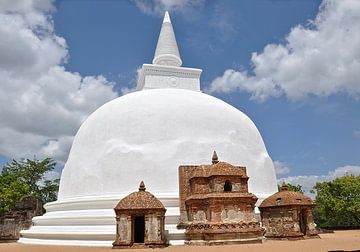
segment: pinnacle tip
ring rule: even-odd
[[[146,190],[145,185],[143,181],[141,181],[139,187],[139,191],[145,191]]]
[[[165,22],[171,23],[170,16],[168,11],[165,11],[164,20],[163,18],[163,23],[167,23]]]
[[[218,159],[218,157],[216,151],[214,150],[212,158],[212,163],[215,164],[219,162]]]

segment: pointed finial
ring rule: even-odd
[[[215,164],[219,162],[218,159],[218,157],[216,151],[213,152],[212,160],[212,164]]]
[[[164,17],[163,22],[157,44],[153,61],[153,64],[158,65],[162,65],[180,67],[182,64],[182,60],[181,60],[176,40],[174,31],[171,22],[169,13],[166,10]]]
[[[164,16],[163,23],[171,23],[170,15],[169,15],[168,11],[166,11]]]
[[[285,182],[284,180],[281,187],[281,191],[287,191],[288,190],[288,186]]]
[[[143,181],[142,180],[139,187],[139,191],[145,191],[146,190],[145,185]]]

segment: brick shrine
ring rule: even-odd
[[[116,238],[113,244],[113,248],[135,248],[158,247],[164,247],[166,243],[164,231],[164,223],[166,210],[162,203],[153,195],[146,190],[143,180],[140,184],[139,191],[130,194],[121,200],[114,209],[116,216]]]
[[[254,210],[257,197],[253,194],[248,192],[248,178],[245,167],[235,166],[225,162],[219,162],[215,150],[212,159],[212,164],[208,165],[184,165],[179,167],[180,219],[178,224],[178,228],[185,228],[186,239],[185,244],[194,245],[212,245],[242,243],[262,243],[263,229],[255,218]]]
[[[266,228],[265,236],[266,238],[275,239],[298,239],[314,237],[319,237],[314,223],[312,210],[315,206],[315,202],[308,197],[300,193],[287,190],[287,185],[283,181],[281,191],[274,194],[264,200],[259,207],[261,215],[262,225]]]

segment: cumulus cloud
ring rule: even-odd
[[[328,174],[324,175],[316,176],[318,175],[300,176],[291,176],[278,179],[278,183],[282,183],[282,181],[284,181],[293,185],[297,185],[298,184],[302,186],[305,192],[305,193],[309,195],[309,192],[317,182],[319,182],[330,181],[342,176],[347,175],[351,175],[360,176],[360,166],[350,165],[346,165],[348,166],[339,167],[332,171],[329,171]]]
[[[154,15],[163,15],[165,11],[182,11],[187,9],[188,8],[200,7],[204,5],[205,4],[205,0],[133,0],[133,1],[138,8],[143,12],[147,14]]]
[[[273,163],[275,168],[276,175],[284,175],[289,173],[290,172],[290,168],[285,164],[282,162],[278,161],[274,161]]]
[[[61,173],[54,171],[50,171],[46,173],[45,173],[43,178],[39,183],[39,185],[43,186],[45,181],[48,180],[53,181],[57,179],[60,179],[61,175]]]
[[[51,15],[54,8],[51,0],[18,0],[14,1],[6,0],[0,2],[0,119],[0,154],[10,158],[31,157],[35,154],[39,159],[46,156],[55,158],[60,163],[65,162],[73,137],[81,123],[87,116],[99,106],[117,96],[112,90],[113,86],[104,76],[82,76],[78,73],[67,71],[64,66],[69,56],[65,39],[56,35]]]
[[[284,94],[290,101],[299,101],[311,95],[320,96],[328,96],[338,93],[346,93],[357,100],[360,96],[360,32],[360,0],[324,0],[315,19],[310,21],[307,26],[299,25],[293,27],[287,36],[283,44],[268,44],[261,53],[253,52],[251,59],[252,71],[239,71],[232,69],[227,69],[222,76],[215,78],[209,86],[207,91],[211,93],[217,92],[228,93],[233,91],[248,92],[253,100],[262,102],[271,97],[278,97]]]

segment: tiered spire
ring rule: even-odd
[[[200,76],[203,70],[195,68],[182,67],[182,61],[179,52],[171,20],[168,12],[165,13],[152,64],[143,64],[137,84],[137,90],[156,89],[170,88],[185,89],[195,91],[200,91]]]
[[[163,22],[158,40],[156,49],[153,61],[153,64],[159,65],[163,65],[180,67],[182,64],[182,60],[181,60],[172,24],[170,18],[169,14],[166,10],[164,17]]]

